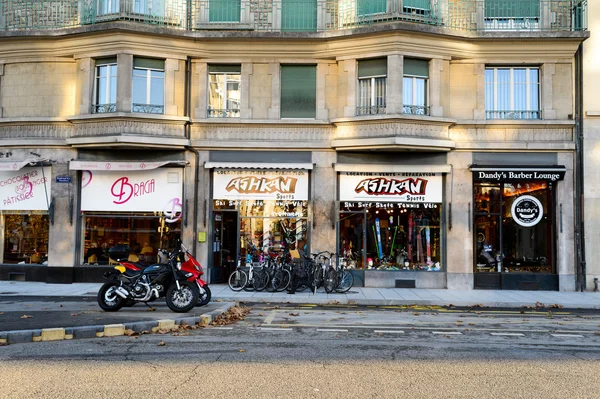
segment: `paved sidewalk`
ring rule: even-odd
[[[212,300],[224,301],[286,303],[302,303],[325,304],[332,303],[366,305],[409,305],[472,306],[517,308],[527,306],[560,307],[574,309],[600,309],[600,292],[568,292],[534,291],[478,290],[414,289],[378,288],[354,287],[346,294],[326,294],[321,288],[316,294],[306,291],[292,295],[286,293],[256,292],[233,292],[226,284],[211,284]],[[50,284],[31,282],[0,281],[0,297],[23,296],[95,296],[101,283]]]

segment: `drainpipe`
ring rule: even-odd
[[[576,263],[577,281],[578,289],[582,292],[586,291],[587,287],[586,280],[586,267],[584,217],[584,158],[583,115],[583,44],[581,42],[575,56],[575,132],[576,156],[575,196],[576,234],[576,242],[577,254]]]
[[[192,245],[192,255],[196,258],[196,242],[198,234],[198,195],[199,177],[201,172],[200,167],[200,153],[190,145],[185,149],[195,154],[195,160],[196,168],[194,182],[193,205],[193,239],[194,245]],[[187,140],[191,140],[191,61],[191,57],[188,56],[186,60],[184,90],[184,114],[188,119],[184,125],[184,135]]]

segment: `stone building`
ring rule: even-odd
[[[119,243],[130,246],[132,260],[155,261],[158,249],[171,247],[180,236],[207,268],[210,282],[224,281],[236,265],[259,260],[270,253],[297,254],[325,250],[339,253],[339,262],[351,269],[357,285],[379,287],[532,289],[574,291],[583,280],[579,236],[579,141],[579,49],[587,37],[587,0],[268,0],[4,0],[0,6],[0,194],[0,278],[51,281],[95,281],[113,262],[106,250]],[[586,113],[593,122],[593,108]]]

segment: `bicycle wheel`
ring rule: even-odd
[[[254,274],[255,278],[254,285],[254,289],[257,291],[263,291],[266,287],[269,282],[269,277],[267,272],[263,269],[264,270],[255,271]]]
[[[279,292],[286,290],[291,280],[291,275],[289,271],[285,269],[279,270],[275,272],[271,281],[271,286],[274,291]]]
[[[336,292],[343,293],[348,291],[353,285],[354,276],[349,271],[345,270],[344,269],[338,277],[337,281],[337,285],[335,289]]]
[[[236,291],[240,291],[245,288],[248,282],[248,277],[246,273],[242,270],[235,270],[230,276],[228,282],[228,284],[231,290]]]
[[[324,284],[325,292],[330,293],[334,290],[336,286],[337,278],[335,269],[334,269],[330,267],[326,272]]]

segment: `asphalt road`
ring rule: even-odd
[[[234,324],[166,334],[8,345],[0,348],[2,375],[0,379],[0,397],[13,398],[63,397],[68,398],[160,397],[247,398],[562,398],[600,398],[600,315],[590,312],[580,314],[564,311],[460,309],[409,307],[370,307],[304,306],[300,307],[257,304],[245,319]]]

